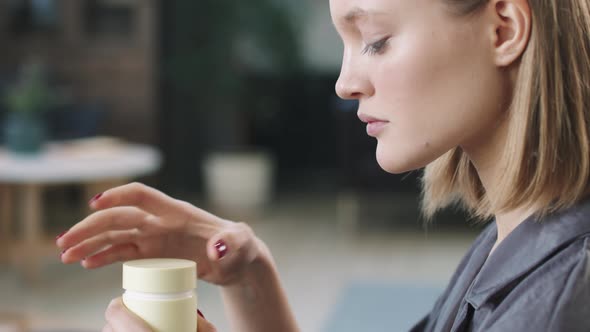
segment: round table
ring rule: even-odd
[[[15,258],[12,254],[15,248],[19,248],[17,261],[24,269],[25,277],[30,281],[38,280],[39,273],[39,258],[47,253],[43,240],[43,212],[42,191],[45,186],[60,184],[84,185],[86,195],[90,195],[116,185],[122,184],[139,177],[155,173],[161,166],[161,155],[158,150],[151,146],[125,143],[115,139],[102,138],[50,143],[41,153],[30,156],[21,156],[0,148],[0,244],[5,246],[1,252],[8,253],[10,257]],[[11,233],[14,222],[22,224],[22,237],[15,240]],[[15,204],[19,211],[17,220],[13,215],[12,209]]]

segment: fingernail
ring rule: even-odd
[[[89,205],[91,205],[95,202],[102,197],[103,193],[100,193],[96,195],[89,201]]]
[[[60,239],[61,237],[67,233],[67,231],[65,231],[56,236],[56,240]]]
[[[218,240],[214,246],[218,253],[219,260],[220,259],[222,259],[227,253],[228,248],[226,244],[223,240]]]
[[[60,258],[65,254],[67,250],[63,250],[60,255]]]
[[[205,317],[199,309],[197,309],[197,311],[198,315],[202,317],[203,319],[207,319]]]

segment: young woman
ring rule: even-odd
[[[376,153],[380,167],[394,174],[426,167],[423,179],[424,211],[429,216],[449,204],[461,204],[479,219],[493,219],[464,258],[449,285],[429,315],[416,325],[412,331],[590,331],[590,202],[586,200],[590,173],[590,2],[586,0],[330,0],[333,21],[345,44],[342,70],[336,88],[339,97],[360,100],[358,115],[378,142]],[[177,257],[198,261],[199,278],[221,286],[228,315],[236,332],[298,332],[269,250],[247,225],[222,219],[142,185],[132,184],[109,190],[90,201],[95,212],[58,239],[63,263],[81,262],[89,270],[118,261],[150,257]],[[107,311],[107,331],[147,331],[116,299]],[[213,331],[213,327],[203,324],[200,332]]]

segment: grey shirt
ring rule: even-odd
[[[524,221],[506,237],[493,253],[489,255],[497,236],[496,224],[492,223],[482,232],[461,262],[445,291],[429,314],[413,328],[410,332],[457,332],[461,331],[512,332],[590,332],[590,201],[585,201],[572,208],[546,217],[539,221],[531,217]]]

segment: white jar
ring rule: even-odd
[[[123,298],[123,302],[128,309],[140,317],[151,327],[154,332],[197,332],[197,320],[196,316],[197,300],[195,291],[196,287],[196,263],[193,261],[177,259],[144,259],[131,261],[123,263],[123,287],[125,291]]]

